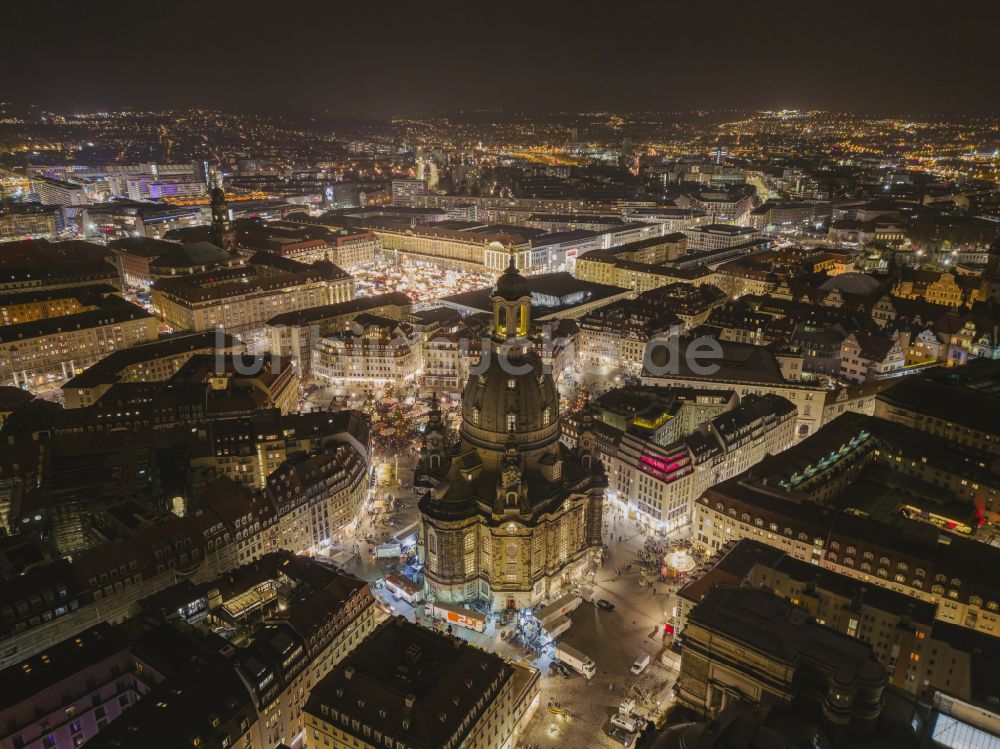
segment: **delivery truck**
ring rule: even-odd
[[[487,620],[485,614],[458,606],[435,601],[430,607],[431,616],[437,617],[448,623],[468,628],[482,633],[485,629]]]
[[[423,600],[423,588],[415,583],[412,579],[400,573],[390,573],[385,576],[385,588],[392,593],[395,598],[403,600],[412,605],[416,605]]]
[[[631,668],[631,672],[636,675],[641,674],[649,664],[651,660],[650,656],[647,654],[643,654],[635,660]]]
[[[569,618],[563,615],[559,615],[551,619],[547,619],[541,623],[541,627],[543,634],[544,643],[550,642],[570,628],[571,622]]]
[[[584,654],[568,645],[561,643],[557,645],[555,653],[556,658],[588,679],[592,678],[596,672],[596,666],[593,660]]]
[[[574,594],[567,594],[554,602],[538,610],[535,616],[540,623],[547,620],[551,621],[561,616],[567,615],[578,607],[582,600],[581,596]]]

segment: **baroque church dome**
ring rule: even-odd
[[[602,503],[607,481],[596,453],[596,444],[587,415],[575,449],[560,443],[559,401],[554,379],[532,347],[530,286],[517,270],[513,255],[509,267],[498,281],[492,297],[493,312],[492,339],[484,348],[480,364],[472,369],[463,396],[461,436],[458,445],[448,445],[435,399],[432,404],[415,483],[429,488],[420,501],[426,585],[434,599],[456,603],[472,600],[488,600],[490,608],[522,608],[565,593],[572,578],[580,575],[601,548]]]
[[[559,422],[558,418],[559,398],[551,374],[544,372],[542,360],[532,351],[513,352],[506,358],[510,366],[505,367],[500,354],[495,350],[489,352],[490,360],[484,372],[470,375],[463,396],[463,437],[480,446],[499,450],[511,440],[521,445],[543,446],[558,439]]]
[[[483,352],[484,359],[470,376],[463,393],[463,416],[462,437],[478,447],[500,452],[512,441],[522,449],[532,449],[551,444],[559,439],[559,399],[551,373],[545,371],[542,361],[532,349],[528,337],[530,333],[530,290],[527,279],[519,272],[512,254],[509,266],[497,281],[492,297],[494,311],[493,344]]]

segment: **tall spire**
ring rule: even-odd
[[[440,428],[442,423],[442,413],[441,415],[439,400],[435,392],[432,393],[428,401],[429,405],[428,420],[428,429],[435,428]]]
[[[235,254],[236,250],[235,243],[235,232],[232,227],[227,203],[224,192],[221,186],[216,186],[211,193],[211,207],[213,235],[220,247],[231,254]]]

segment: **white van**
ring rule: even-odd
[[[641,674],[649,664],[651,659],[648,654],[644,654],[637,658],[631,668],[631,672],[636,675]]]
[[[611,717],[611,724],[631,733],[635,732],[637,729],[637,721],[632,717],[623,715],[619,713]]]

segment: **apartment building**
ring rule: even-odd
[[[1000,395],[997,390],[997,382],[1000,378],[1000,363],[976,359],[958,371],[950,369],[929,370],[919,375],[902,379],[879,393],[874,410],[875,415],[938,437],[943,437],[960,446],[992,455],[1000,455],[1000,430],[993,415],[1000,406]]]
[[[415,179],[397,178],[392,180],[391,186],[392,198],[392,204],[396,206],[408,206],[412,204],[412,197],[427,194],[427,182],[423,179]]]
[[[400,616],[385,622],[316,685],[306,705],[306,740],[312,745],[343,749],[384,749],[388,746],[416,749],[505,749],[514,746],[538,705],[539,673],[534,667],[503,660],[460,639],[410,623]]]
[[[312,373],[314,377],[335,387],[348,391],[380,390],[388,386],[398,390],[413,384],[421,365],[421,349],[419,337],[415,335],[412,326],[364,312],[353,319],[353,330],[319,339],[312,352]]]
[[[687,238],[687,249],[689,253],[725,250],[754,241],[760,238],[760,232],[755,228],[728,224],[709,224],[688,229],[683,232]]]
[[[529,271],[532,260],[532,249],[529,239],[504,227],[491,227],[476,223],[462,228],[449,228],[432,225],[420,225],[411,227],[408,223],[390,220],[372,220],[369,224],[370,229],[380,241],[382,248],[395,258],[436,263],[444,267],[483,272],[501,271],[507,266],[510,256],[514,256],[518,268]]]
[[[30,238],[53,239],[64,229],[64,218],[62,208],[57,205],[45,205],[30,203],[5,203],[0,209],[0,242],[16,241]]]
[[[739,396],[770,393],[786,399],[794,404],[797,412],[797,433],[800,439],[821,427],[828,389],[819,384],[787,380],[774,353],[765,347],[727,341],[718,341],[722,357],[691,349],[699,339],[681,339],[676,351],[656,348],[651,352],[650,359],[655,366],[656,374],[644,368],[642,383],[647,385],[713,388],[736,391]],[[704,367],[710,367],[710,372],[705,372]]]
[[[0,383],[31,389],[50,389],[59,385],[113,352],[157,339],[159,328],[158,320],[144,310],[113,295],[101,298],[84,311],[7,325],[0,328]]]
[[[715,283],[715,274],[704,266],[681,268],[674,265],[655,265],[627,260],[604,250],[593,250],[577,258],[575,266],[576,279],[629,289],[638,294],[678,283],[700,285]]]
[[[847,413],[798,445],[761,462],[754,470],[708,489],[696,502],[693,539],[696,547],[712,552],[743,538],[752,538],[780,549],[795,558],[847,576],[860,583],[886,588],[937,606],[936,617],[942,621],[994,636],[1000,636],[1000,589],[987,572],[1000,561],[1000,550],[965,537],[929,511],[909,511],[898,501],[880,510],[877,502],[901,479],[916,487],[934,477],[933,470],[941,471],[955,462],[950,456],[937,460],[930,446],[924,461],[905,460],[894,445],[898,438],[875,418]],[[867,482],[865,494],[851,490],[862,478]],[[941,530],[947,532],[947,543],[938,543]],[[911,522],[895,519],[897,510]]]
[[[268,320],[265,326],[268,337],[270,351],[293,361],[298,368],[301,380],[305,383],[311,382],[313,376],[312,363],[312,351],[320,340],[332,334],[349,332],[354,319],[363,314],[369,314],[399,322],[406,321],[412,309],[412,300],[401,292],[390,292],[385,294],[367,296],[347,301],[280,314]]]
[[[368,493],[370,470],[368,423],[354,418],[343,425],[344,432],[326,437],[322,446],[310,451],[297,451],[268,476],[263,487],[255,491],[224,477],[210,484],[198,501],[200,512],[166,515],[159,522],[139,525],[125,536],[75,554],[72,563],[62,558],[4,579],[0,607],[0,668],[13,664],[102,621],[119,622],[136,612],[139,601],[184,579],[199,584],[281,548],[296,553],[323,548],[338,530],[355,519]]]
[[[676,202],[679,207],[702,211],[711,216],[711,221],[739,226],[745,226],[749,223],[751,210],[754,206],[754,197],[752,188],[747,185],[743,185],[725,191],[709,190],[690,190],[678,197]]]
[[[246,265],[162,280],[153,289],[153,302],[164,321],[176,330],[203,331],[221,328],[230,333],[257,331],[267,321],[279,314],[351,300],[354,296],[354,285],[351,276],[330,262],[320,262],[308,265],[267,253],[258,253],[249,259]]]
[[[889,678],[868,644],[820,624],[804,610],[768,591],[721,586],[710,589],[691,613],[683,637],[684,647],[676,690],[680,701],[704,715],[714,718],[728,706],[746,700],[774,708],[796,705],[815,712],[823,728],[842,736],[851,734],[870,735],[875,729]]]
[[[707,419],[692,432],[669,444],[659,444],[632,430],[622,434],[610,462],[609,489],[638,516],[641,524],[661,533],[673,531],[690,523],[694,512],[694,502],[709,487],[743,472],[767,455],[781,452],[795,443],[795,407],[784,398],[769,394],[761,396],[746,395],[736,407]],[[711,403],[711,394],[696,396],[688,406],[692,411],[700,407],[702,399]]]
[[[34,289],[20,292],[0,293],[0,323],[7,325],[72,315],[99,306],[106,297],[116,294],[118,290],[113,286],[106,284],[95,284],[76,287],[41,289]]]
[[[231,336],[214,331],[179,335],[136,345],[115,351],[63,384],[62,389],[66,408],[78,408],[93,405],[116,383],[151,382],[163,382],[169,380],[193,356],[198,354],[231,355],[236,351],[237,345]]]
[[[171,644],[180,644],[179,660],[165,677],[156,681],[141,700],[114,724],[105,728],[93,739],[94,745],[106,749],[132,746],[135,735],[154,736],[165,745],[196,745],[200,747],[261,749],[293,744],[304,728],[303,706],[314,685],[376,627],[374,599],[368,586],[360,579],[313,559],[277,552],[200,585],[177,584],[141,601],[142,618],[159,622],[156,633]],[[149,646],[142,640],[132,647],[139,657],[128,676],[142,683],[150,669],[140,657]],[[218,637],[208,637],[213,632],[233,633],[238,629],[253,630],[252,637],[233,646]],[[118,629],[132,630],[132,622]]]
[[[110,261],[111,253],[106,248],[90,242],[78,241],[50,242],[40,238],[39,240],[6,243],[0,256],[0,293],[13,293],[78,287],[90,285],[104,284],[120,288],[121,283],[117,269]]]
[[[33,188],[41,203],[45,205],[70,206],[79,206],[86,205],[91,202],[83,185],[50,178],[36,178],[33,182]]]
[[[840,375],[842,379],[853,382],[862,383],[877,381],[905,374],[906,365],[904,348],[897,333],[890,337],[874,334],[851,333],[842,341],[840,351]]]
[[[163,678],[153,665],[152,653],[145,652],[141,644],[131,640],[121,628],[102,622],[46,649],[45,654],[36,654],[6,668],[0,674],[4,688],[4,704],[0,711],[0,742],[5,747],[21,749],[75,749],[93,738],[140,701]]]
[[[669,338],[680,334],[683,327],[682,321],[667,309],[638,300],[621,300],[593,311],[579,320],[580,333],[577,346],[577,363],[584,365],[605,365],[620,366],[637,375],[642,371],[647,346],[652,340]]]
[[[988,700],[982,681],[983,672],[991,667],[978,656],[994,647],[990,637],[936,619],[936,605],[878,586],[860,586],[851,578],[797,559],[781,550],[753,539],[743,539],[723,550],[704,574],[678,591],[677,629],[683,631],[688,615],[710,589],[719,585],[733,585],[767,590],[806,610],[818,623],[868,644],[889,677],[889,685],[918,696],[937,689],[960,700]]]

